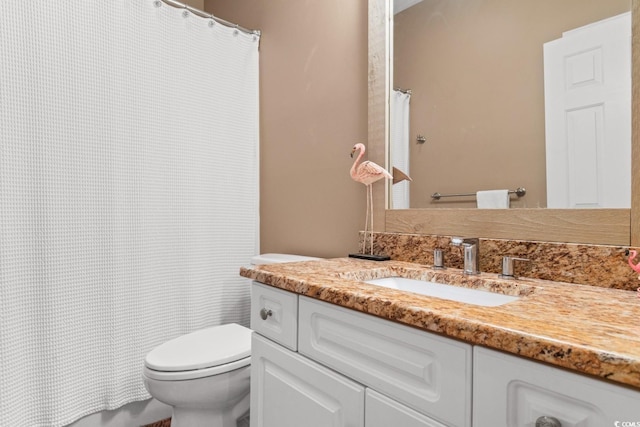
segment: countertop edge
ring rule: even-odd
[[[640,390],[640,356],[620,354],[579,342],[572,342],[538,334],[532,334],[524,330],[461,316],[459,312],[440,312],[436,309],[413,306],[405,301],[380,296],[378,292],[363,290],[342,289],[334,284],[323,285],[326,281],[335,282],[338,278],[329,274],[310,274],[305,272],[305,263],[300,263],[300,272],[281,272],[277,266],[273,267],[268,271],[259,267],[241,267],[240,275],[267,285],[344,307],[465,342],[507,352],[519,356],[532,359],[634,388]],[[563,286],[585,286],[583,285],[565,285]],[[385,295],[390,290],[385,289]]]

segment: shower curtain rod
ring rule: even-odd
[[[398,91],[404,94],[412,95],[412,90],[410,89],[403,89],[399,87],[397,87],[393,89],[397,91]]]
[[[180,8],[184,9],[196,15],[207,19],[211,19],[219,23],[228,27],[234,28],[244,33],[252,35],[260,36],[261,34],[260,30],[251,30],[217,17],[213,15],[183,3],[176,0],[156,0],[156,4],[163,2],[173,7]]]

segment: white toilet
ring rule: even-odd
[[[143,381],[149,393],[156,399],[173,407],[171,427],[236,427],[237,420],[248,413],[249,407],[251,346],[251,330],[238,324],[226,324],[196,331],[176,338],[158,346],[147,354],[143,371]],[[308,257],[284,254],[263,254],[251,259],[252,264],[264,264],[319,259]]]

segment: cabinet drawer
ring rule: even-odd
[[[599,427],[623,425],[624,421],[640,423],[640,392],[567,371],[544,364],[480,347],[474,347],[474,410],[473,421],[476,426],[517,427],[534,426],[538,417],[553,417],[560,421],[562,427]]]
[[[444,425],[435,421],[430,418],[392,400],[387,397],[370,389],[366,389],[365,412],[366,427],[388,427],[392,426],[413,427],[447,427]]]
[[[255,427],[364,427],[364,387],[326,368],[284,348],[254,333],[252,337],[251,394],[251,425]]]
[[[460,427],[471,426],[471,385],[472,349],[470,345],[344,308],[302,296],[299,300],[299,327],[298,348],[299,352],[380,392],[403,404],[444,424]]]
[[[297,351],[297,329],[298,307],[298,298],[297,294],[277,289],[257,282],[253,282],[251,293],[251,329],[294,351]],[[261,318],[267,314],[265,319]]]

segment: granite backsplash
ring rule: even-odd
[[[481,272],[501,273],[502,256],[514,256],[528,259],[528,262],[515,262],[515,272],[519,276],[617,289],[634,290],[640,286],[638,275],[629,266],[627,260],[627,247],[616,246],[492,239],[480,238],[480,268]],[[451,246],[451,236],[392,233],[374,233],[374,254],[388,254],[392,260],[404,261],[433,266],[433,251],[437,248],[442,249],[445,267],[461,269],[463,264],[461,247]]]

